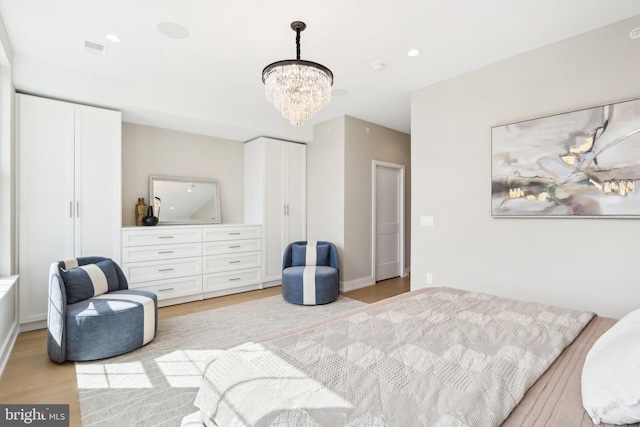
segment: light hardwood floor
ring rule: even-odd
[[[70,404],[70,427],[80,426],[80,407],[74,365],[73,361],[60,364],[51,361],[46,354],[46,330],[38,330],[19,334],[15,346],[0,382],[0,402],[4,404]],[[280,294],[281,287],[270,288],[161,308],[159,312],[159,318],[163,319],[207,310]],[[343,295],[368,303],[372,303],[410,290],[410,281],[408,277],[391,279],[379,282],[375,285],[349,292]]]

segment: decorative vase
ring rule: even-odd
[[[137,226],[141,226],[143,225],[142,221],[145,216],[146,216],[147,212],[147,206],[144,201],[144,198],[138,198],[138,202],[136,206],[135,207],[135,212],[136,224]]]
[[[147,214],[142,220],[142,224],[146,226],[153,226],[157,225],[158,221],[158,217],[154,216],[153,207],[152,205],[149,205],[147,209]]]

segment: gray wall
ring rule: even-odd
[[[314,128],[314,141],[307,145],[307,234],[309,240],[328,240],[334,242],[339,250],[341,262],[340,281],[347,290],[375,283],[372,273],[371,253],[372,161],[376,160],[405,165],[405,194],[406,230],[405,267],[409,267],[410,193],[410,139],[409,135],[351,117],[345,116],[317,124]]]
[[[334,243],[338,249],[340,260],[344,260],[343,250],[344,246],[344,212],[345,158],[344,151],[345,117],[341,116],[314,126],[314,135],[313,142],[307,144],[307,239],[330,241]],[[340,280],[343,280],[344,269],[340,269]]]
[[[348,253],[350,262],[345,267],[345,281],[349,282],[368,277],[371,283],[376,282],[373,276],[372,261],[372,163],[375,160],[404,165],[405,169],[405,269],[410,266],[410,208],[411,204],[410,189],[410,164],[411,156],[409,135],[362,120],[347,116],[345,131],[345,249]]]
[[[412,288],[426,287],[426,272],[433,272],[435,286],[450,286],[593,311],[605,316],[619,317],[640,306],[640,294],[636,238],[640,235],[640,221],[633,219],[499,219],[490,217],[490,130],[492,126],[628,99],[640,96],[640,40],[631,40],[628,35],[631,29],[640,26],[640,16],[504,61],[419,90],[412,95],[412,202],[412,258]],[[435,225],[432,229],[419,227],[420,215],[433,215]]]
[[[243,142],[228,140],[129,123],[124,122],[122,128],[122,140],[123,226],[135,226],[135,207],[138,197],[145,197],[145,203],[149,204],[149,175],[155,175],[194,178],[215,179],[219,181],[220,189],[221,219],[223,223],[243,223]]]

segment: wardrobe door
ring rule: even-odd
[[[50,263],[73,257],[74,226],[73,219],[75,212],[74,193],[74,108],[72,104],[26,95],[17,95],[18,122],[17,127],[19,166],[19,194],[18,199],[19,233],[20,323],[46,320]]]
[[[284,218],[285,222],[283,237],[283,250],[290,243],[296,241],[302,241],[306,240],[306,146],[302,144],[290,143],[285,143],[286,152],[286,159],[285,166],[282,171],[283,175],[284,198],[285,198],[286,209]]]
[[[264,200],[265,204],[264,231],[264,282],[280,280],[282,272],[283,240],[283,234],[285,230],[285,222],[286,202],[284,196],[283,168],[285,167],[284,158],[284,141],[266,139],[264,154],[264,183],[265,195]]]
[[[75,256],[102,256],[112,258],[115,262],[120,263],[120,236],[122,212],[121,207],[121,113],[114,111],[84,106],[76,106],[75,112],[76,120],[75,144],[76,152],[76,172],[75,191],[76,197]]]

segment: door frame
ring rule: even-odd
[[[377,189],[376,180],[378,167],[384,167],[399,170],[399,175],[400,183],[398,203],[399,219],[399,258],[398,277],[404,277],[405,267],[405,207],[405,165],[398,164],[382,161],[372,160],[372,198],[371,213],[372,217],[371,234],[372,241],[371,250],[371,272],[374,284],[376,283],[377,255],[377,216],[376,212],[377,202]]]

